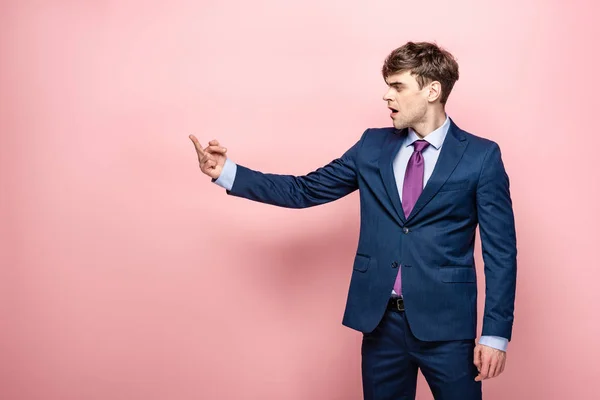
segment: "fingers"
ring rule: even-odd
[[[221,147],[217,145],[211,145],[204,149],[204,151],[213,154],[220,154],[224,155],[227,151],[228,150],[224,147]]]
[[[194,144],[198,154],[198,158],[201,171],[205,172],[210,169],[216,167],[217,163],[211,153],[202,148],[201,144],[198,142],[197,138],[193,135],[188,135]]]
[[[216,162],[215,158],[209,153],[204,153],[204,154],[199,160],[201,168],[209,162]]]
[[[505,364],[505,353],[501,351],[497,350],[486,349],[483,346],[479,351],[477,346],[474,357],[475,358],[474,363],[477,367],[479,371],[479,375],[475,379],[475,381],[480,381],[491,378],[495,378],[503,372]]]
[[[487,379],[488,377],[490,366],[490,358],[488,353],[482,351],[481,362],[480,377],[481,375],[482,379]]]
[[[189,135],[189,137],[193,143],[197,152],[199,157],[200,157],[204,156],[204,151],[197,138],[193,135]]]
[[[222,166],[223,158],[219,158],[221,156],[225,158],[226,148],[220,146],[218,141],[213,139],[209,142],[209,146],[203,148],[196,137],[193,134],[188,136],[193,143],[197,152],[200,168],[202,172],[214,178],[218,177],[219,173],[219,167]]]
[[[218,164],[216,160],[212,158],[204,158],[202,162],[200,164],[200,168],[202,172],[212,177],[212,173],[216,168]]]
[[[474,364],[480,373],[476,376],[475,381],[482,381],[483,379],[481,375],[481,371],[482,361],[481,356],[482,350],[481,346],[478,345],[474,350]]]
[[[497,357],[495,357],[490,360],[490,365],[488,374],[488,378],[493,378],[497,376],[499,371],[499,361]]]
[[[478,370],[479,372],[481,369],[481,350],[482,350],[480,346],[476,346],[474,350],[474,364]]]
[[[496,361],[495,369],[494,369],[492,377],[495,377],[501,374],[504,370],[504,369],[506,362],[506,358],[505,353],[501,352],[498,357],[495,357],[495,363]]]
[[[489,365],[489,354],[485,351],[483,346],[477,345],[474,350],[474,363],[477,368],[479,373],[475,379],[475,381],[482,381],[488,377]]]
[[[226,147],[221,147],[218,141],[214,139],[209,142],[209,146],[203,149],[197,138],[193,135],[189,135],[189,137],[192,141],[200,158],[204,156],[206,152],[214,154],[220,154],[224,155],[227,151]]]
[[[206,169],[213,169],[217,166],[217,162],[215,160],[211,159],[210,159],[206,161],[204,165]]]

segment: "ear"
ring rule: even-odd
[[[428,101],[432,103],[436,101],[441,97],[442,91],[441,83],[437,81],[432,81],[429,85]]]

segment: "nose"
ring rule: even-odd
[[[391,90],[391,88],[387,90],[383,96],[383,100],[387,102],[387,101],[392,100],[391,93],[392,88]]]

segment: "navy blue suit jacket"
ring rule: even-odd
[[[338,159],[304,176],[266,174],[238,165],[235,181],[228,194],[282,207],[299,208],[314,206],[338,199],[358,189],[360,197],[360,233],[343,320],[344,325],[363,332],[372,332],[383,317],[400,264],[406,315],[415,337],[425,341],[472,339],[476,337],[477,315],[477,290],[474,251],[476,228],[479,223],[485,272],[486,294],[482,334],[511,339],[516,283],[516,236],[508,179],[497,143],[462,131],[452,121],[434,170],[411,214],[405,219],[391,164],[407,133],[407,129],[399,131],[392,128],[370,129],[365,131],[359,141]]]

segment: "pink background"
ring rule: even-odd
[[[3,1],[0,7],[0,258],[0,399],[12,400],[361,399],[360,334],[340,325],[358,232],[358,198],[356,194],[324,206],[301,211],[281,209],[230,197],[201,174],[188,134],[195,133],[203,143],[218,137],[236,162],[264,171],[302,175],[342,154],[367,127],[391,125],[382,97],[385,87],[379,71],[385,55],[408,40],[435,40],[458,57],[461,73],[447,109],[460,127],[499,142],[511,181],[518,233],[519,261],[516,318],[505,374],[484,383],[485,399],[591,399],[599,377],[598,270],[598,123],[598,8],[593,1],[429,1],[246,1]],[[421,376],[418,399],[432,399]],[[483,268],[477,247],[480,278]]]

